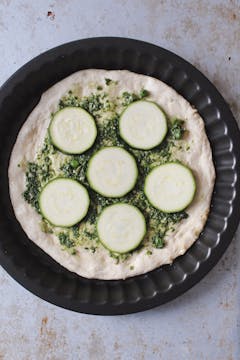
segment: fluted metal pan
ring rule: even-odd
[[[146,310],[172,300],[193,286],[215,265],[230,243],[239,222],[240,206],[240,134],[236,123],[230,110],[222,97],[213,85],[193,66],[178,56],[162,48],[143,42],[129,39],[108,37],[110,38],[94,38],[75,41],[50,50],[32,60],[16,72],[0,89],[0,174],[1,178],[0,195],[0,263],[10,275],[27,289],[45,300],[62,307],[84,313],[112,315],[129,313]],[[165,82],[175,89],[197,108],[204,120],[207,134],[211,144],[217,176],[210,212],[206,226],[198,239],[186,254],[176,259],[172,265],[163,266],[149,273],[124,280],[110,281],[88,280],[70,272],[63,268],[28,239],[15,218],[9,196],[7,169],[12,148],[20,128],[31,111],[37,104],[42,93],[55,83],[76,71],[88,68],[125,69],[155,77]]]

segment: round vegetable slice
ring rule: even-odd
[[[155,167],[147,176],[145,180],[144,192],[150,203],[155,207],[162,211],[167,213],[178,212],[184,209],[192,202],[196,189],[196,183],[193,175],[190,169],[183,165],[178,163],[166,163],[166,164]]]
[[[135,160],[133,156],[128,152],[124,149],[120,147],[105,147],[100,150],[92,156],[88,164],[87,174],[87,178],[90,185],[95,191],[104,196],[109,197],[119,197],[123,196],[131,190],[135,185],[137,179],[138,173],[137,165]]]
[[[40,194],[39,198],[39,202],[40,210],[44,218],[45,218],[52,224],[56,226],[64,227],[68,227],[72,226],[80,221],[84,218],[87,213],[89,206],[90,201],[88,193],[84,186],[75,180],[63,178],[56,178],[45,185]]]
[[[92,116],[88,112],[81,108],[73,107],[66,107],[55,114],[50,124],[49,128],[49,132],[52,143],[56,147],[61,151],[68,154],[80,154],[84,152],[90,148],[93,144],[96,138],[97,134],[97,130],[95,122]]]
[[[143,215],[137,207],[127,204],[122,203],[118,203],[107,207],[104,209],[99,218],[97,224],[97,230],[99,238],[102,244],[112,252],[121,253],[126,253],[138,247],[144,237],[146,233],[146,224],[145,219]]]
[[[158,105],[152,102],[143,100],[131,103],[122,114],[119,121],[119,127],[120,135],[123,139],[126,142],[132,147],[140,149],[147,150],[151,149],[155,147],[161,143],[165,137],[167,132],[167,121],[165,116],[161,109],[158,106]]]

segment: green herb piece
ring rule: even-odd
[[[97,90],[100,91],[103,89],[102,86],[97,86]]]
[[[110,84],[114,84],[117,85],[118,83],[118,81],[115,81],[111,79],[107,78],[105,78],[105,82],[108,87]]]
[[[159,249],[163,248],[165,244],[164,243],[164,239],[163,241],[164,234],[163,236],[161,235],[156,235],[154,236],[153,236],[152,240],[153,246]]]
[[[149,91],[143,88],[140,90],[140,91],[139,95],[141,99],[146,97],[149,96]]]
[[[70,163],[71,167],[75,168],[74,169],[78,167],[79,165],[79,163],[76,159],[72,159]]]
[[[175,140],[180,140],[183,136],[185,130],[184,127],[184,122],[183,120],[175,119],[172,126],[171,125],[170,131],[171,137]]]
[[[58,234],[58,237],[61,245],[67,247],[65,248],[70,248],[74,246],[74,243],[72,239],[71,241],[69,234],[62,232]]]
[[[134,270],[134,266],[132,264],[130,267],[130,270]]]
[[[143,88],[142,88],[139,93],[139,95],[135,94],[136,93],[132,93],[126,92],[128,91],[123,92],[121,96],[123,100],[122,105],[125,106],[129,105],[130,104],[135,101],[140,100],[148,96],[149,96],[149,91]]]

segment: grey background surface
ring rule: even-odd
[[[236,360],[240,359],[240,314],[239,310],[240,292],[240,235],[239,230],[232,243],[219,263],[199,284],[182,296],[170,303],[146,312],[127,316],[109,317],[82,315],[58,308],[39,299],[17,284],[4,270],[0,268],[0,359],[62,360],[89,359],[123,360],[146,359],[184,359]],[[229,104],[237,120],[240,121],[240,1],[196,1],[112,0],[60,0],[56,1],[0,0],[0,85],[19,67],[38,54],[54,46],[76,39],[97,36],[120,36],[134,38],[151,42],[169,49],[188,60],[206,75],[218,88]]]

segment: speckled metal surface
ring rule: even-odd
[[[4,270],[0,269],[0,359],[58,359],[107,359],[187,359],[236,360],[240,358],[240,304],[240,244],[240,231],[236,236],[223,258],[211,272],[196,286],[184,295],[170,303],[155,309],[142,313],[119,317],[107,317],[83,315],[58,308],[35,297],[10,278]],[[95,36],[123,36],[141,39],[167,48],[185,58],[196,66],[215,84],[230,105],[234,115],[240,122],[240,109],[239,105],[240,91],[240,1],[196,1],[192,0],[176,1],[131,0],[127,1],[93,0],[84,1],[72,0],[46,1],[0,0],[0,83],[4,82],[17,68],[41,52],[59,44],[76,39]]]

